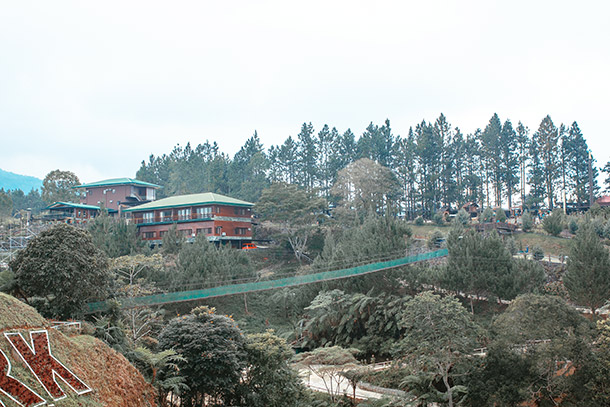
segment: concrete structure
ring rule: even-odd
[[[230,243],[235,247],[241,248],[244,243],[252,242],[252,203],[213,193],[201,193],[186,195],[174,196],[123,210],[129,221],[137,224],[140,237],[151,244],[159,244],[172,225],[176,225],[178,232],[183,234],[187,240],[192,240],[198,235],[205,235],[210,241],[222,243]]]
[[[156,191],[161,186],[131,178],[116,178],[80,185],[73,188],[81,190],[81,204],[97,206],[103,206],[108,209],[117,211],[156,200]]]

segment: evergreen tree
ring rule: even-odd
[[[518,172],[519,174],[519,140],[510,120],[506,120],[502,128],[500,135],[501,154],[500,167],[501,174],[500,179],[506,189],[505,192],[507,198],[509,210],[512,207],[512,198],[517,189],[517,185],[519,181]]]
[[[263,189],[269,185],[266,174],[269,163],[260,140],[256,131],[246,142],[236,154],[230,166],[229,175],[232,196],[248,201],[253,202],[258,200]]]
[[[495,206],[501,206],[501,192],[502,188],[501,167],[501,138],[502,124],[497,114],[494,114],[485,129],[481,134],[481,144],[483,156],[485,183],[485,190],[487,206],[491,206],[490,200],[493,194],[495,201]]]
[[[313,135],[314,131],[312,124],[303,123],[300,133],[298,135],[297,147],[298,167],[298,177],[297,179],[300,185],[305,186],[308,190],[312,190],[315,186],[319,176],[317,163],[318,157],[318,152],[316,149],[316,142]]]
[[[610,255],[598,237],[591,224],[586,224],[579,228],[572,244],[567,264],[567,271],[564,277],[564,284],[572,300],[578,304],[587,306],[595,316],[597,309],[606,303],[610,297]]]
[[[520,122],[519,121],[516,131],[516,141],[518,153],[520,187],[521,205],[525,205],[526,195],[527,171],[527,165],[529,158],[530,146],[529,133],[529,129]]]
[[[542,184],[548,201],[549,210],[553,210],[556,184],[559,174],[558,170],[560,162],[559,150],[558,146],[559,138],[559,132],[548,114],[542,121],[536,133],[534,134],[532,142],[533,149],[532,155],[540,158],[533,161],[537,167],[536,169],[541,177]]]

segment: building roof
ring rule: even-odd
[[[100,210],[100,207],[91,205],[80,204],[69,202],[55,202],[44,208],[47,209],[51,209],[67,207],[82,209],[99,210]]]
[[[102,208],[97,206],[92,205],[80,204],[69,202],[62,202],[58,201],[51,204],[44,209],[51,209],[72,208],[83,209],[94,210],[98,210],[98,211]],[[115,213],[118,211],[113,209],[108,209],[106,210],[110,213]]]
[[[99,181],[91,183],[83,184],[73,187],[74,188],[83,188],[96,187],[109,186],[128,185],[132,185],[146,187],[157,188],[161,188],[161,186],[131,178],[124,177],[126,178],[116,178]]]
[[[124,212],[136,212],[159,209],[179,207],[185,207],[198,205],[217,204],[222,204],[236,206],[251,207],[255,204],[218,194],[208,192],[206,193],[183,195],[176,196],[165,198],[124,210]]]

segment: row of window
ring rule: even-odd
[[[196,235],[204,234],[211,235],[213,230],[212,226],[207,228],[196,228]],[[151,231],[149,232],[143,232],[143,237],[146,239],[153,239],[157,237],[157,231]],[[246,235],[249,229],[247,228],[234,228],[235,235]],[[186,237],[192,237],[192,229],[179,229],[178,233],[182,234]],[[215,229],[215,234],[220,235],[222,232],[222,227],[218,226]],[[167,231],[159,231],[159,238],[163,238]]]
[[[220,213],[220,206],[209,206],[207,207],[201,207],[195,208],[195,213],[197,214],[197,218],[207,217],[213,213]],[[193,212],[191,208],[186,208],[182,209],[178,209],[177,215],[179,220],[185,220],[190,219]],[[173,214],[172,210],[165,210],[160,213],[162,221],[174,220],[172,218]],[[155,213],[151,211],[152,212],[145,212],[141,215],[144,221],[153,222],[155,218]],[[237,215],[246,215],[250,213],[250,208],[234,208],[234,213]]]

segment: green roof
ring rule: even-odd
[[[74,188],[80,188],[99,187],[106,186],[129,185],[133,185],[145,187],[161,188],[161,186],[131,178],[125,178],[117,178],[104,180],[91,183],[83,184],[73,187]]]
[[[99,210],[100,210],[100,207],[91,205],[80,204],[69,202],[55,202],[44,208],[47,209],[57,208],[64,207],[69,207],[82,209]]]
[[[182,195],[165,198],[124,210],[124,212],[134,212],[177,207],[184,207],[197,205],[216,204],[223,204],[227,205],[252,207],[255,204],[218,194],[208,192],[205,193]]]

